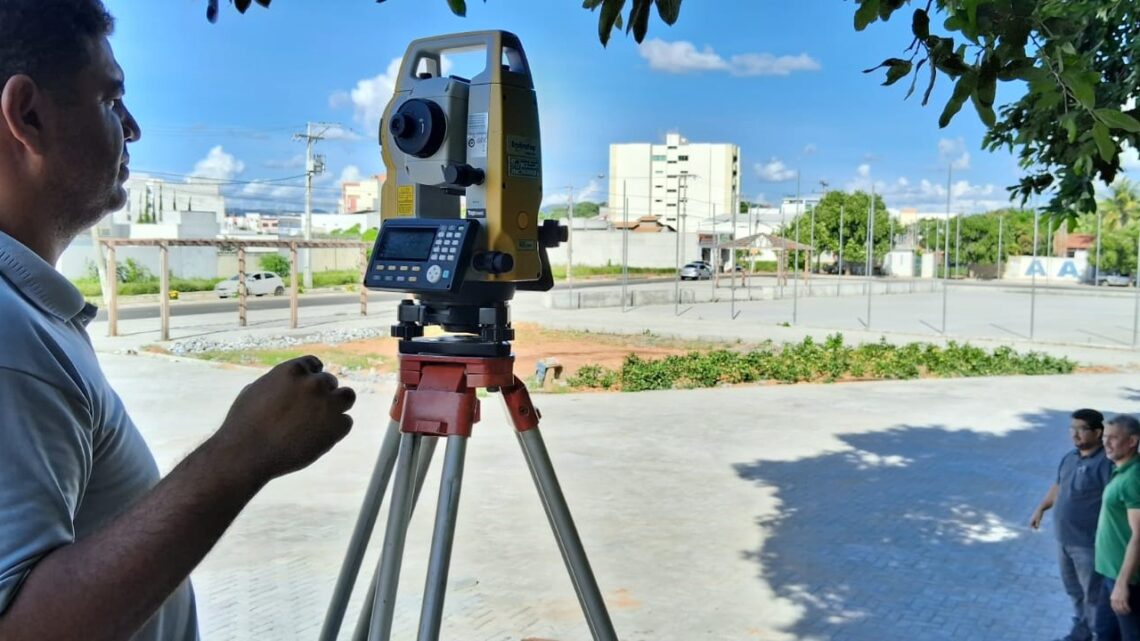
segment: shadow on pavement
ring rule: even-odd
[[[852,449],[794,461],[759,461],[735,466],[740,477],[772,490],[781,504],[776,515],[756,520],[765,537],[758,549],[743,553],[759,565],[759,576],[780,596],[803,608],[803,616],[786,631],[801,639],[919,640],[964,639],[1009,641],[1051,639],[1067,633],[1071,607],[1059,581],[1051,515],[1039,533],[1027,526],[1032,511],[1050,485],[1059,459],[1070,447],[1067,430],[1070,410],[1048,410],[1021,417],[1027,428],[997,435],[939,425],[905,425],[885,432],[839,436]]]

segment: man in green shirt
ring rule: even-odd
[[[1096,620],[1097,641],[1140,641],[1140,586],[1140,534],[1140,467],[1137,456],[1137,449],[1140,444],[1140,421],[1130,415],[1119,415],[1106,424],[1103,438],[1105,453],[1116,465],[1110,481],[1104,490],[1095,541],[1095,569],[1104,579]]]

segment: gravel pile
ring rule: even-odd
[[[388,336],[389,329],[363,328],[337,329],[327,330],[316,333],[296,336],[284,335],[257,336],[253,335],[245,335],[233,340],[218,340],[207,338],[194,338],[176,341],[167,348],[171,354],[182,356],[214,351],[228,352],[261,349],[281,349],[309,343],[320,343],[335,344]]]

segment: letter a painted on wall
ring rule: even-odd
[[[1040,260],[1033,260],[1030,265],[1025,275],[1030,276],[1038,275],[1043,277],[1047,275],[1045,270]]]
[[[1074,261],[1068,260],[1063,262],[1062,266],[1058,275],[1058,277],[1064,277],[1069,276],[1080,279],[1080,275],[1075,266]]]

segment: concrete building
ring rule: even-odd
[[[114,222],[120,224],[154,222],[164,222],[168,212],[181,211],[209,212],[214,214],[217,224],[222,225],[225,219],[225,199],[221,191],[221,185],[215,181],[192,179],[185,181],[174,181],[143,174],[130,175],[124,186],[128,195],[126,205],[111,215]]]
[[[339,214],[352,214],[364,211],[380,211],[380,195],[385,176],[378,174],[366,179],[341,183],[341,197],[339,203]]]
[[[740,150],[736,144],[691,143],[678,133],[668,133],[663,144],[641,143],[611,144],[610,150],[608,201],[615,208],[622,200],[623,191],[629,202],[629,219],[638,219],[644,216],[653,216],[670,227],[679,228],[682,212],[686,218],[687,225],[731,211],[740,198]],[[683,195],[687,202],[681,203]]]

